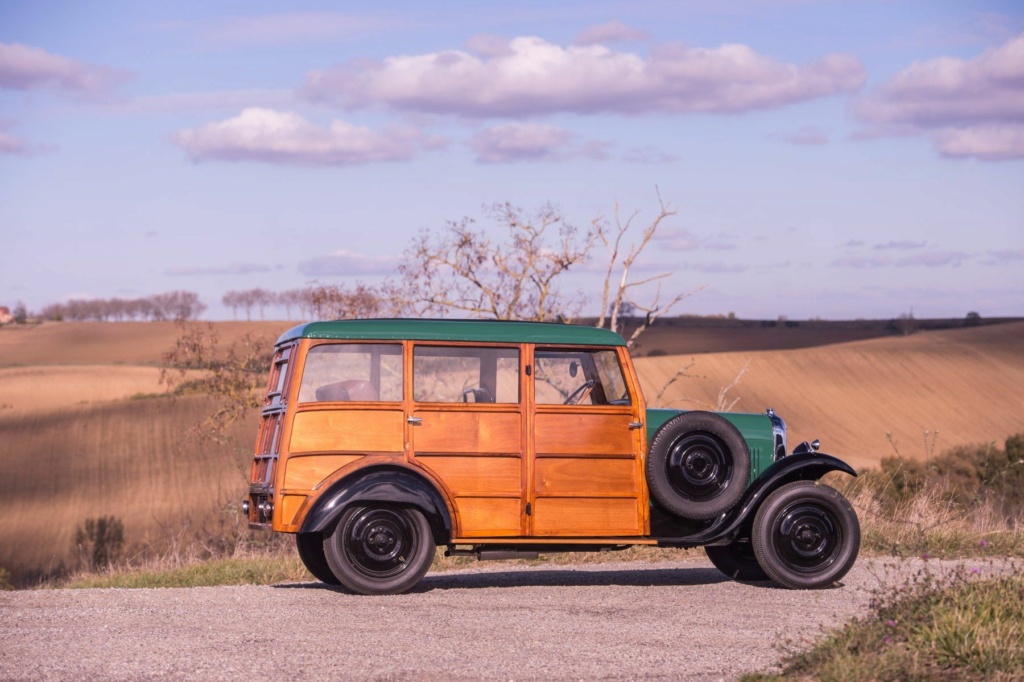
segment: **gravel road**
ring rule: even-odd
[[[0,680],[307,679],[416,680],[481,679],[529,680],[619,678],[718,680],[769,668],[778,657],[776,642],[783,636],[808,637],[865,609],[873,589],[914,569],[911,561],[896,572],[873,560],[860,560],[841,588],[818,591],[791,591],[764,584],[742,584],[728,581],[704,559],[667,563],[618,563],[579,566],[523,567],[489,563],[468,570],[428,575],[414,593],[388,597],[360,597],[334,591],[316,583],[208,588],[49,590],[0,593]]]

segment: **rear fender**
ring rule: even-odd
[[[430,523],[437,544],[447,544],[452,534],[451,516],[442,496],[432,484],[420,475],[407,469],[389,466],[362,469],[338,481],[316,501],[313,507],[306,515],[299,532],[303,533],[331,531],[344,509],[352,503],[382,502],[398,506],[415,508],[424,513]]]

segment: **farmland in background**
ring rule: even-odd
[[[0,564],[18,577],[52,569],[70,560],[73,532],[86,518],[111,515],[123,519],[128,547],[169,542],[186,523],[192,530],[220,522],[243,497],[257,415],[233,425],[234,443],[220,444],[188,437],[189,430],[209,413],[210,404],[201,396],[165,397],[158,381],[160,354],[170,348],[179,331],[173,323],[62,323],[0,328],[0,461],[5,465],[0,487],[5,510],[0,526]],[[1024,429],[1024,322],[896,335],[885,322],[813,323],[698,322],[654,326],[640,341],[637,366],[649,404],[693,409],[717,403],[720,387],[730,384],[745,365],[747,369],[727,398],[739,398],[735,410],[759,412],[772,405],[789,422],[791,446],[803,439],[821,438],[824,451],[846,458],[857,467],[870,466],[894,452],[885,435],[891,431],[906,456],[924,457],[921,432],[939,430],[938,451],[963,443],[998,440]],[[222,347],[248,332],[275,337],[291,324],[284,322],[216,322]],[[667,380],[693,361],[688,373],[655,400]]]

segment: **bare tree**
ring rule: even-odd
[[[351,290],[343,285],[322,285],[314,287],[309,291],[310,303],[314,316],[321,319],[337,319],[377,317],[388,314],[396,314],[394,306],[379,291],[358,281]]]
[[[659,212],[644,229],[639,239],[625,246],[623,242],[632,229],[634,220],[639,216],[639,210],[633,212],[624,222],[621,218],[620,207],[616,200],[614,212],[614,227],[600,216],[592,221],[594,232],[607,249],[609,254],[602,292],[601,313],[595,326],[616,331],[620,330],[620,315],[642,312],[645,318],[632,333],[626,343],[630,346],[659,317],[696,291],[678,293],[666,301],[662,301],[661,281],[673,274],[669,272],[631,281],[630,272],[638,258],[650,243],[662,222],[679,212],[664,203],[658,191]],[[633,289],[658,281],[656,293],[648,303],[639,303],[632,295]]]
[[[475,228],[473,219],[452,222],[441,232],[423,231],[405,252],[398,269],[402,280],[384,289],[387,298],[407,303],[411,312],[418,315],[454,313],[472,317],[530,320],[566,319],[578,314],[583,298],[564,296],[558,288],[559,276],[586,260],[594,242],[592,232],[583,233],[567,223],[553,207],[546,206],[532,216],[507,203],[493,206],[488,211],[504,232],[503,240],[494,240],[483,230]]]

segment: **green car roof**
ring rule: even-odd
[[[352,320],[320,321],[297,326],[285,332],[278,340],[278,344],[300,338],[368,340],[402,340],[463,341],[618,346],[626,345],[622,337],[611,331],[588,326],[579,326],[559,323],[481,320],[417,319],[350,319]]]

